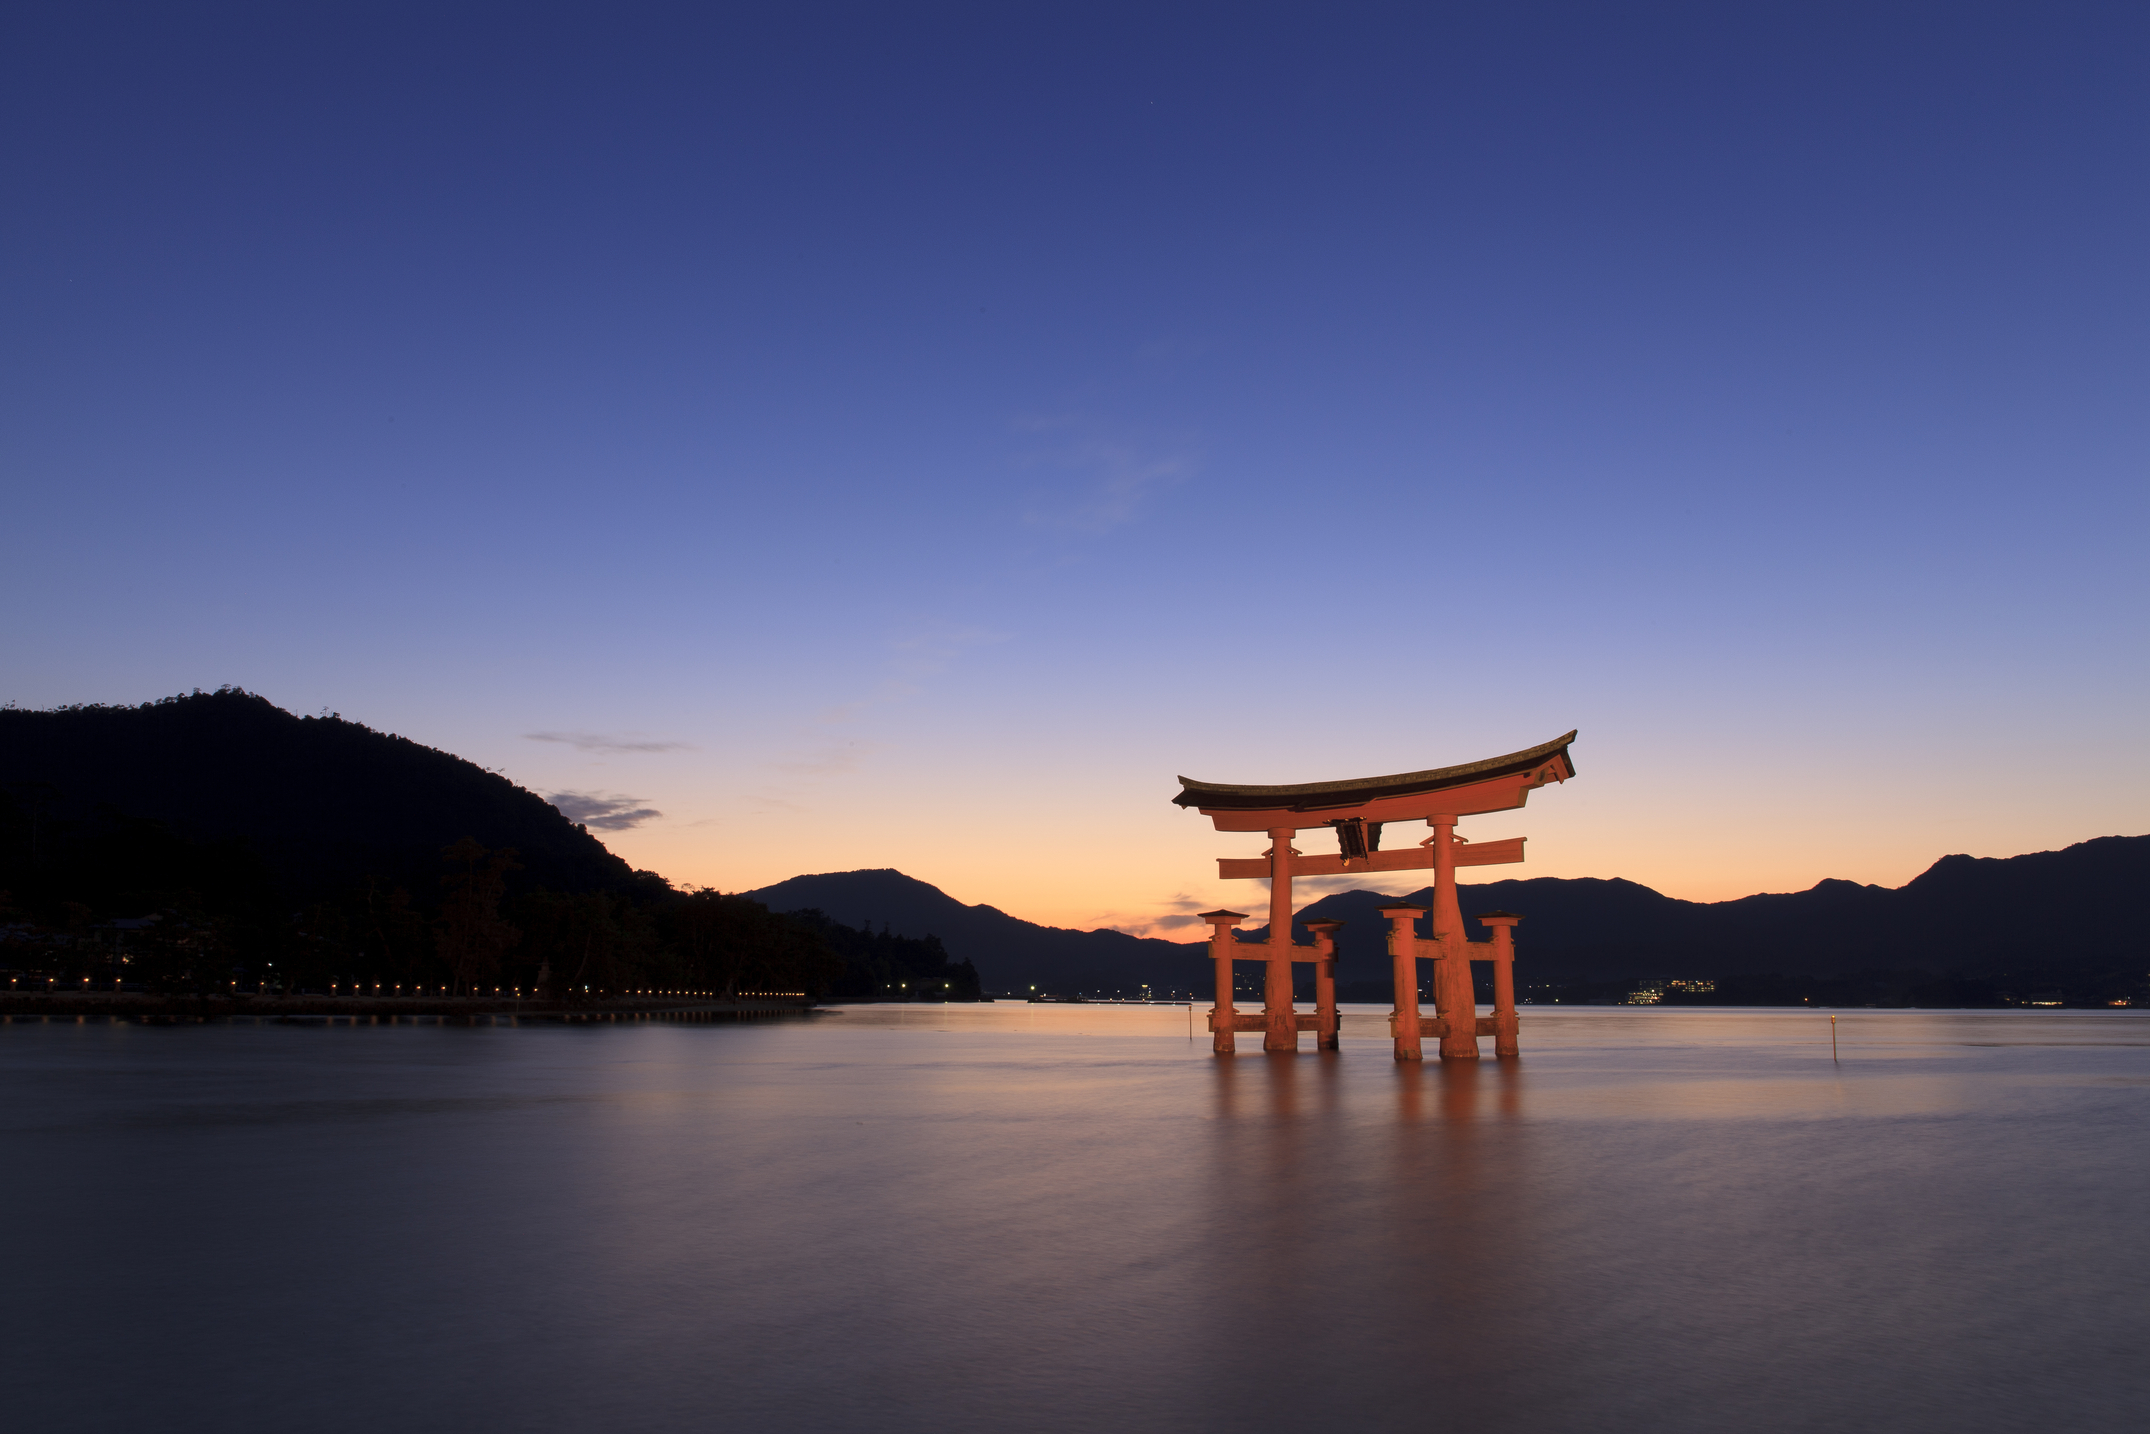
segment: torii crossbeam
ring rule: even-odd
[[[1523,838],[1473,846],[1453,833],[1460,817],[1523,807],[1531,790],[1575,775],[1569,751],[1575,731],[1535,748],[1460,766],[1346,781],[1283,786],[1226,785],[1179,778],[1184,790],[1173,801],[1210,817],[1218,831],[1267,833],[1272,847],[1259,858],[1219,859],[1220,878],[1268,878],[1271,882],[1268,942],[1241,943],[1233,932],[1244,913],[1208,912],[1217,993],[1210,1019],[1215,1053],[1232,1054],[1237,1030],[1263,1030],[1265,1051],[1296,1051],[1299,1030],[1315,1030],[1318,1049],[1338,1049],[1333,975],[1335,922],[1311,922],[1316,944],[1300,947],[1292,942],[1292,877],[1424,869],[1435,871],[1431,940],[1415,937],[1414,922],[1426,908],[1401,903],[1381,910],[1389,918],[1395,1001],[1391,1022],[1397,1061],[1420,1060],[1422,1035],[1438,1035],[1442,1059],[1476,1059],[1478,1035],[1494,1035],[1498,1057],[1518,1054],[1512,971],[1514,915],[1499,911],[1479,916],[1495,933],[1492,942],[1467,942],[1453,873],[1460,866],[1521,862]],[[1265,961],[1264,1011],[1260,1017],[1238,1014],[1233,1003],[1232,962],[1241,959]],[[1291,965],[1295,960],[1317,964],[1317,1013],[1309,1019],[1293,1011]],[[1495,1016],[1478,1018],[1470,968],[1473,958],[1495,962]],[[1379,850],[1384,824],[1424,819],[1435,834],[1412,848]],[[1338,834],[1338,854],[1307,856],[1291,847],[1297,831],[1328,827]],[[1417,963],[1421,958],[1435,961],[1435,1018],[1418,1015]]]

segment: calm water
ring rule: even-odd
[[[1178,1009],[883,1007],[751,1027],[0,1026],[0,1213],[8,1245],[0,1350],[9,1427],[30,1430],[874,1430],[2140,1430],[2150,1413],[2150,1013],[1846,1013],[1832,1066],[1825,1017],[1803,1012],[1530,1011],[1520,1067],[1395,1067],[1369,1015],[1338,1057],[1212,1059]]]

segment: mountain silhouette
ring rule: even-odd
[[[10,864],[35,862],[40,841],[49,853],[54,838],[79,837],[121,818],[152,822],[189,841],[241,843],[296,899],[370,873],[429,889],[437,884],[441,850],[468,836],[488,848],[514,848],[521,885],[573,891],[624,889],[636,881],[632,868],[538,795],[462,758],[334,716],[298,717],[240,689],[223,689],[134,706],[84,706],[46,710],[0,709],[0,795],[7,801]]]
[[[1489,939],[1471,915],[1501,909],[1525,916],[1516,933],[1519,981],[1550,982],[1648,976],[1720,978],[1764,973],[1840,977],[1901,970],[1982,979],[2074,979],[2098,973],[2126,973],[2139,982],[2150,968],[2150,941],[2140,917],[2141,896],[2150,883],[2150,836],[2098,838],[2055,851],[2004,858],[1943,857],[1912,881],[1896,889],[1829,879],[1803,892],[1755,895],[1716,903],[1687,902],[1622,879],[1529,879],[1466,884],[1460,892],[1470,940]],[[1364,890],[1330,894],[1295,913],[1295,931],[1306,919],[1339,919],[1339,981],[1387,985],[1384,906],[1399,901],[1431,905],[1429,886],[1399,898]]]
[[[781,913],[815,909],[844,924],[863,928],[885,926],[899,936],[938,936],[952,959],[973,961],[987,993],[1027,994],[1032,986],[1045,994],[1112,993],[1139,994],[1145,982],[1158,991],[1207,991],[1210,977],[1206,948],[1100,930],[1085,931],[1045,926],[1025,921],[987,905],[966,905],[930,884],[889,868],[799,876],[743,895]]]
[[[193,893],[207,906],[287,921],[299,905],[339,892],[404,884],[423,905],[440,890],[442,851],[464,840],[516,853],[506,892],[619,893],[653,901],[674,896],[658,877],[635,871],[538,795],[459,757],[334,716],[298,717],[244,691],[226,689],[133,706],[0,711],[0,900],[57,911],[69,904],[130,916]],[[1473,883],[1462,888],[1464,915],[1496,909],[1520,912],[1518,980],[1526,984],[1603,981],[1637,976],[1850,978],[1892,972],[2078,991],[2138,991],[2150,966],[2140,898],[2150,886],[2150,836],[2112,836],[2007,859],[1945,856],[1900,889],[1826,879],[1808,890],[1697,904],[1622,879],[1533,879]],[[942,941],[948,961],[972,962],[987,992],[1208,992],[1210,976],[1204,945],[1031,924],[989,905],[969,905],[891,868],[801,876],[744,894],[776,912],[816,911],[845,926]],[[1389,981],[1382,893],[1347,890],[1310,903],[1294,919],[1341,919],[1339,985],[1348,998],[1385,1000]],[[1427,887],[1403,899],[1430,902]]]
[[[1807,891],[1708,903],[1686,902],[1625,879],[1545,878],[1467,884],[1460,890],[1465,914],[1505,909],[1525,916],[1517,934],[1519,982],[1556,983],[1655,976],[1722,978],[1764,974],[1840,978],[1900,972],[1989,981],[2069,984],[2100,976],[2122,988],[2141,983],[2150,968],[2150,942],[2139,916],[2141,895],[2150,884],[2150,836],[2099,838],[2059,850],[2001,859],[1948,855],[1901,889],[1826,879]],[[964,905],[932,885],[889,868],[796,877],[746,894],[777,912],[812,907],[852,926],[885,926],[901,936],[939,935],[952,957],[974,961],[987,991],[1117,991],[1210,989],[1206,946],[1034,925],[987,905]],[[1298,940],[1311,940],[1300,922],[1340,919],[1338,984],[1347,999],[1386,1000],[1391,985],[1382,906],[1405,900],[1430,906],[1431,887],[1400,897],[1362,890],[1331,894],[1300,909],[1294,923]],[[1470,939],[1488,940],[1487,930],[1467,920]],[[1303,995],[1310,987],[1309,967],[1297,970]],[[1267,937],[1264,926],[1243,929],[1246,937]]]

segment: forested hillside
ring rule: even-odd
[[[132,706],[0,711],[0,966],[19,989],[67,985],[152,990],[534,990],[581,997],[641,989],[769,990],[896,999],[974,998],[977,978],[929,940],[873,936],[829,920],[780,918],[749,898],[674,888],[654,873],[635,871],[538,795],[454,755],[333,716],[297,717],[250,693],[229,689]]]

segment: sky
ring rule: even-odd
[[[1032,920],[1190,936],[1188,912],[1266,899],[1211,864],[1265,847],[1170,804],[1179,777],[1277,784],[1420,770],[1523,749],[1577,728],[1576,778],[1463,833],[1530,837],[1528,862],[1467,876],[1622,877],[1698,901],[1846,879],[1898,886],[1949,852],[2000,857],[2150,829],[2144,729],[2150,11],[2133,4],[542,4],[65,4],[0,14],[0,701],[129,703],[229,684],[459,753],[553,799],[639,868],[733,892],[812,872],[888,866]]]

